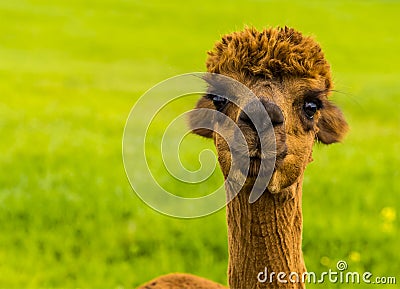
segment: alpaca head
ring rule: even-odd
[[[270,118],[275,136],[276,148],[276,158],[274,174],[281,174],[281,178],[272,178],[267,188],[272,192],[276,192],[294,183],[302,174],[306,166],[312,159],[312,145],[316,141],[328,144],[340,141],[347,130],[347,124],[340,110],[328,100],[332,87],[330,67],[320,47],[312,38],[304,36],[295,30],[286,28],[269,29],[259,32],[251,28],[224,36],[209,53],[207,64],[208,72],[225,75],[238,81],[250,89],[264,107]],[[250,162],[247,178],[251,180],[260,172],[260,161],[263,157],[260,147],[260,136],[255,129],[251,119],[258,114],[262,116],[260,109],[251,102],[245,104],[246,110],[237,105],[245,97],[242,90],[231,86],[226,92],[230,97],[222,97],[211,92],[200,99],[196,108],[205,108],[217,110],[233,120],[241,130],[247,143]],[[226,176],[229,171],[232,156],[226,141],[217,133],[208,129],[192,129],[197,134],[214,139],[222,172]],[[193,128],[207,116],[200,113],[191,115],[190,123]],[[216,119],[209,119],[211,128],[220,125]]]

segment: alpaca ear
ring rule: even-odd
[[[317,140],[325,144],[329,144],[339,142],[343,139],[346,134],[348,130],[348,125],[340,109],[334,105],[329,102],[326,102],[321,110],[321,115],[317,125],[319,129],[317,136]]]
[[[212,127],[213,117],[209,110],[199,110],[203,108],[214,110],[216,110],[211,100],[205,97],[201,97],[197,103],[195,109],[189,113],[189,126],[193,133],[194,133],[207,138],[212,138],[213,135],[213,131],[203,127]]]

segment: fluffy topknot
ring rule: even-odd
[[[247,76],[260,76],[267,79],[280,79],[287,77],[316,78],[315,79],[325,78],[326,88],[330,89],[332,85],[330,69],[330,65],[325,58],[321,48],[317,42],[310,37],[304,36],[299,32],[291,28],[286,27],[282,28],[274,28],[264,29],[261,33],[254,28],[246,28],[242,31],[229,34],[223,36],[221,41],[216,43],[213,50],[208,53],[208,58],[206,63],[208,71],[213,73],[226,74],[238,73]]]

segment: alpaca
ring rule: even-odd
[[[291,271],[300,276],[306,271],[301,248],[302,230],[302,209],[301,204],[303,175],[307,164],[312,161],[312,147],[315,141],[327,144],[341,141],[348,130],[348,126],[341,111],[327,99],[333,87],[330,68],[318,43],[293,29],[286,27],[266,29],[260,32],[253,28],[246,28],[242,31],[225,35],[208,54],[208,58],[206,63],[208,72],[229,76],[247,86],[263,104],[271,120],[276,140],[276,161],[272,176],[264,192],[256,202],[250,204],[249,195],[255,178],[260,170],[260,161],[259,140],[253,125],[240,108],[227,99],[205,95],[197,102],[197,108],[209,108],[217,110],[232,119],[242,131],[246,139],[250,156],[250,169],[246,177],[246,183],[240,191],[226,206],[229,250],[228,279],[230,289],[277,288],[305,288],[304,281],[289,279]],[[226,288],[221,285],[189,274],[172,274],[159,277],[138,288],[142,289],[171,288],[209,289]],[[218,134],[208,129],[193,129],[194,133],[214,140],[221,169],[225,178],[230,170],[231,152],[223,138]],[[207,117],[203,112],[191,114],[190,124],[193,128]],[[277,276],[263,276],[263,271],[286,274],[280,276],[283,282],[279,281]],[[267,282],[259,282],[260,273],[262,278],[269,277]],[[234,193],[229,191],[231,187],[226,185],[227,194]],[[216,120],[209,120],[212,125],[217,125]],[[239,92],[235,97],[242,98]]]

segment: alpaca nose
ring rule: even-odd
[[[258,118],[258,116],[263,115],[261,111],[260,112],[261,106],[260,108],[259,103],[258,101],[256,102],[252,102],[246,105],[244,109],[240,112],[239,119],[241,121],[248,124],[249,125],[254,126],[252,121],[253,120]],[[275,127],[280,125],[284,123],[284,117],[282,112],[280,108],[274,103],[270,101],[262,100],[261,101],[261,102],[267,112],[273,126]],[[249,114],[253,115],[252,116],[252,120],[247,116]]]
[[[270,118],[271,122],[273,126],[277,126],[283,124],[284,120],[284,117],[282,112],[280,108],[274,103],[270,101],[267,101],[261,100]]]

